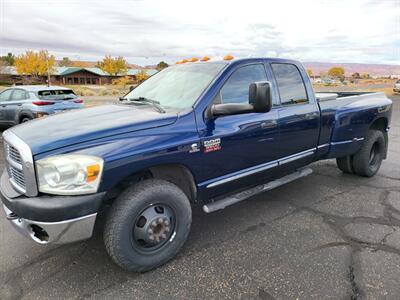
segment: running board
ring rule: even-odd
[[[207,213],[213,212],[242,201],[247,199],[255,195],[278,187],[293,181],[300,178],[310,175],[312,172],[311,168],[306,167],[298,170],[277,180],[271,181],[265,184],[259,185],[250,189],[231,195],[218,201],[203,205],[203,211]]]

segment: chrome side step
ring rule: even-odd
[[[213,212],[217,210],[223,209],[226,207],[242,201],[247,199],[255,195],[278,187],[293,181],[300,178],[310,175],[312,173],[312,169],[308,167],[297,170],[297,171],[278,179],[252,188],[229,196],[218,201],[203,205],[203,211],[207,213]]]

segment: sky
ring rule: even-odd
[[[173,63],[184,58],[208,56],[219,57],[230,54],[236,57],[285,57],[304,61],[362,63],[400,64],[400,0],[293,0],[258,0],[231,1],[213,0],[190,1],[154,0],[0,0],[0,55],[11,52],[19,55],[28,49],[33,50],[46,49],[58,58],[66,56],[73,60],[83,60],[98,61],[106,54],[114,56],[124,56],[129,62],[144,65],[154,64],[162,60]]]

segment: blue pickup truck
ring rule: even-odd
[[[313,171],[307,165],[318,160],[336,158],[338,167],[345,173],[368,177],[375,175],[387,154],[392,102],[381,93],[328,93],[314,94],[310,81],[303,67],[299,62],[283,59],[251,58],[178,64],[159,72],[137,87],[115,104],[84,109],[53,116],[19,125],[3,133],[6,164],[0,183],[1,198],[7,218],[17,230],[37,243],[65,243],[90,238],[101,213],[104,218],[104,242],[108,253],[117,264],[127,270],[142,272],[160,266],[175,256],[187,239],[192,223],[192,204],[201,204],[206,214],[307,175]]]

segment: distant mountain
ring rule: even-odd
[[[97,62],[89,61],[82,61],[72,60],[71,63],[71,67],[95,67],[97,64]],[[128,63],[128,68],[133,69],[155,69],[155,66],[145,66],[145,67],[134,64]],[[56,63],[58,64],[63,60],[56,60]]]
[[[308,68],[312,69],[314,75],[320,75],[320,73],[326,73],[330,68],[338,66],[344,68],[346,76],[349,76],[354,73],[357,72],[361,74],[366,72],[372,76],[376,75],[380,76],[387,75],[400,75],[400,65],[373,64],[351,63],[335,63],[313,62],[303,62],[304,66]]]

